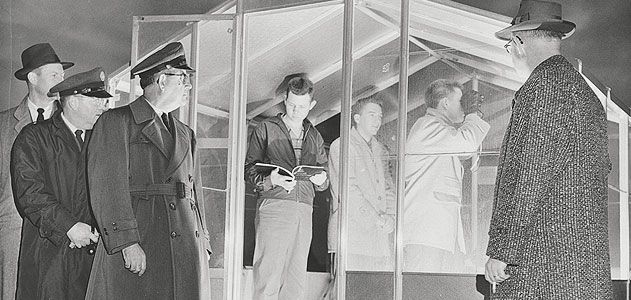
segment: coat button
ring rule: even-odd
[[[176,238],[177,237],[177,233],[174,231],[172,231],[170,235],[172,239],[173,238]]]
[[[195,234],[196,235],[194,236],[199,237],[199,233],[196,229]]]
[[[170,203],[169,204],[170,209],[175,210],[176,210],[176,206],[175,203],[172,202]]]
[[[188,176],[189,180],[189,182],[192,182],[193,181],[193,177],[190,173]]]
[[[173,177],[168,177],[166,181],[166,183],[171,183],[173,179],[171,178]]]

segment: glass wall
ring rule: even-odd
[[[355,1],[240,1],[235,14],[210,14],[206,16],[168,16],[136,17],[132,65],[170,41],[181,41],[196,70],[190,104],[177,114],[197,131],[207,220],[210,225],[214,252],[211,258],[213,296],[252,299],[256,216],[261,204],[256,188],[245,181],[242,173],[248,137],[263,120],[285,113],[284,96],[277,90],[286,75],[303,73],[313,81],[315,106],[308,112],[308,119],[322,135],[329,160],[326,168],[332,182],[329,189],[315,193],[312,216],[312,238],[309,253],[307,299],[337,294],[347,299],[413,299],[420,294],[454,298],[483,298],[489,291],[487,283],[479,275],[483,275],[500,146],[510,117],[513,95],[523,82],[513,71],[511,59],[493,33],[509,24],[510,18],[447,1],[406,0],[410,7],[401,11],[401,1],[377,0]],[[629,143],[619,120],[629,116],[615,107],[602,91],[592,85],[609,112],[609,149],[613,165],[609,180],[609,219],[612,278],[628,280],[629,251],[628,214],[628,176],[628,151],[620,143]],[[427,88],[439,78],[462,85],[463,92],[476,91],[484,97],[480,118],[453,119],[441,113],[438,106],[426,97]],[[129,81],[129,68],[123,68],[112,80],[121,106],[136,98],[140,91],[137,81]],[[438,139],[443,130],[470,133],[472,138],[447,142]],[[443,129],[432,132],[431,122],[443,122]],[[409,20],[409,26],[402,37],[401,20]]]

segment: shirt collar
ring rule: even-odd
[[[27,97],[27,102],[29,110],[31,116],[33,121],[36,121],[37,119],[38,114],[37,110],[39,107],[34,104],[30,98],[31,97]],[[44,119],[49,119],[53,112],[54,102],[52,102],[46,107],[40,107],[44,109],[43,116],[44,114]]]
[[[63,121],[72,133],[74,135],[77,130],[80,130],[70,122],[65,116],[63,112],[61,112],[61,117]],[[84,135],[85,134],[85,130],[82,130],[82,139]]]

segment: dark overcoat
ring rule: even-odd
[[[74,135],[63,121],[59,109],[51,118],[40,123],[27,125],[18,135],[13,145],[11,156],[11,171],[12,187],[16,206],[24,219],[23,223],[18,268],[18,274],[16,299],[84,299],[93,258],[85,248],[69,248],[70,240],[65,233],[79,221],[95,227],[94,220],[90,212],[87,191],[85,156]],[[86,142],[90,132],[86,132]]]
[[[516,92],[512,115],[501,148],[487,255],[509,264],[506,271],[512,276],[498,286],[494,299],[611,299],[612,295],[608,240],[607,177],[611,166],[608,153],[607,121],[603,106],[583,78],[563,56],[557,55],[549,58],[536,67],[523,86]]]
[[[11,148],[16,137],[23,127],[32,122],[28,107],[28,98],[25,96],[18,106],[11,108],[0,113],[0,261],[3,261],[0,265],[0,298],[5,299],[12,299],[15,294],[15,290],[17,279],[17,265],[19,249],[19,245],[22,220],[16,209],[12,193],[10,174],[10,158]]]
[[[100,230],[103,242],[97,249],[86,299],[210,299],[210,290],[208,255],[210,249],[208,232],[204,224],[203,194],[196,156],[194,131],[176,119],[172,120],[175,128],[173,137],[143,96],[128,105],[105,112],[96,123],[88,149],[88,173],[92,208]],[[125,269],[121,249],[138,242],[146,254],[146,272],[140,277]]]

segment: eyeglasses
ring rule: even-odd
[[[511,43],[515,40],[512,38],[503,46],[507,52],[508,53],[510,53],[510,51],[509,47],[511,46]],[[523,45],[523,42],[519,36],[515,36],[521,45],[522,43]]]
[[[163,73],[164,75],[171,76],[177,76],[182,78],[180,82],[182,84],[191,84],[191,76],[194,74],[186,73]]]

